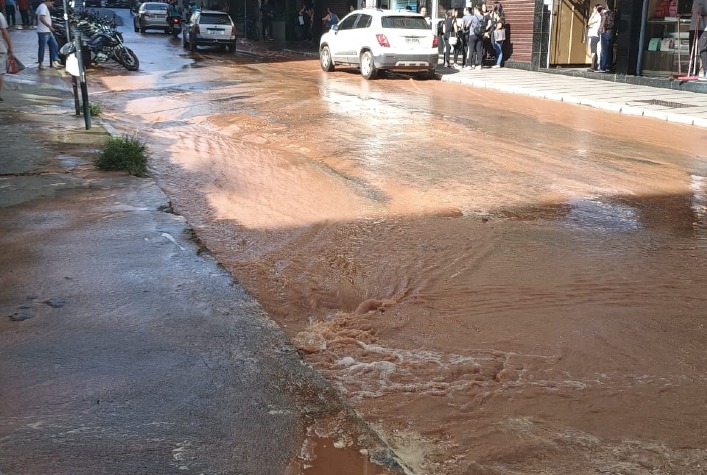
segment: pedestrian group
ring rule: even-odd
[[[485,2],[472,8],[465,7],[461,16],[458,9],[451,9],[446,11],[445,18],[441,24],[438,33],[444,41],[444,66],[456,69],[481,69],[486,59],[495,59],[492,68],[500,68],[503,64],[504,43],[506,39],[505,16],[501,2],[495,1],[490,12]],[[461,55],[461,65],[459,60]]]

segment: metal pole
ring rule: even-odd
[[[75,114],[78,116],[82,115],[81,114],[81,106],[79,98],[78,84],[78,80],[77,77],[72,75],[72,87],[74,96],[75,110]]]
[[[68,0],[63,0],[64,16],[65,23],[66,29],[67,42],[71,42],[71,36],[69,19],[68,14]]]
[[[639,34],[638,51],[637,57],[636,72],[637,75],[642,75],[642,67],[645,43],[645,38],[648,14],[649,0],[644,0],[642,8],[641,25]],[[679,17],[678,19],[678,38],[679,36]],[[680,71],[680,61],[678,65]],[[680,53],[678,49],[678,55]]]
[[[86,130],[90,130],[91,126],[91,120],[88,94],[83,57],[83,53],[81,47],[81,40],[79,35],[75,38],[76,54],[78,61],[82,97],[85,126]]]

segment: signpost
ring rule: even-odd
[[[81,40],[80,35],[76,35],[74,39],[76,50],[75,54],[78,60],[78,75],[81,85],[81,93],[83,105],[83,110],[85,126],[86,130],[90,130],[91,126],[91,120],[89,102],[81,47]],[[68,0],[63,0],[64,18],[66,25],[66,29],[67,43],[72,41],[71,28],[68,13]],[[72,73],[72,81],[75,103],[76,115],[80,115],[81,111],[79,104],[77,81],[77,76]]]

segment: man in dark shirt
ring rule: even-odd
[[[616,29],[616,13],[614,9],[615,4],[615,0],[607,0],[606,7],[601,14],[601,23],[599,28],[601,48],[601,54],[599,64],[599,72],[608,72],[612,69],[613,63],[613,52]]]
[[[268,0],[263,0],[261,7],[261,13],[262,35],[263,38],[269,40],[273,40],[273,35],[272,31],[274,12]]]

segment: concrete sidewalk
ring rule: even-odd
[[[97,170],[91,162],[108,134],[98,119],[87,132],[82,118],[74,116],[72,95],[61,71],[32,69],[7,79],[0,111],[0,329],[0,474],[156,474],[241,473],[279,475],[308,463],[317,468],[316,456],[343,469],[337,473],[403,473],[401,465],[385,444],[351,410],[324,379],[304,363],[280,329],[248,294],[202,249],[184,219],[172,213],[169,201],[153,180]],[[362,450],[389,469],[371,468]]]
[[[438,68],[438,75],[441,80],[455,83],[469,87],[482,88],[587,106],[612,112],[647,117],[670,122],[707,128],[707,94],[695,92],[681,91],[632,84],[609,82],[598,79],[566,76],[541,72],[535,72],[506,68],[453,71],[447,68]]]

